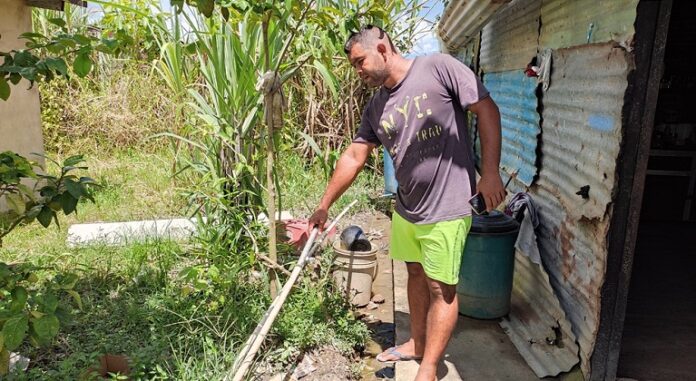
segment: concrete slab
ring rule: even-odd
[[[438,380],[445,381],[473,380],[518,381],[534,381],[539,380],[526,363],[499,325],[497,320],[479,320],[465,317],[460,315],[455,331],[446,350],[443,362],[438,371]],[[394,283],[396,342],[401,343],[408,339],[410,330],[409,311],[406,288],[407,274],[405,263],[398,261],[393,261]],[[414,379],[418,369],[418,363],[413,361],[395,363],[395,381],[410,381]],[[544,378],[544,380],[552,380],[555,378]]]
[[[76,224],[69,227],[68,233],[66,241],[68,247],[75,247],[89,245],[123,245],[131,242],[157,238],[172,239],[185,239],[191,236],[196,230],[196,223],[195,219],[165,219],[161,220],[152,220],[106,223],[98,223]]]

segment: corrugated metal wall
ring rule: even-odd
[[[483,77],[485,85],[500,109],[502,128],[502,143],[505,148],[501,153],[501,168],[509,174],[518,172],[517,178],[529,187],[537,174],[536,157],[536,149],[539,136],[541,132],[540,125],[540,117],[537,111],[538,101],[536,94],[537,84],[536,78],[527,77],[521,70],[487,74]]]
[[[482,30],[480,56],[481,74],[501,109],[504,139],[502,164],[506,172],[515,161],[528,172],[513,184],[512,190],[528,191],[537,203],[541,225],[537,233],[540,252],[552,286],[571,323],[580,348],[581,368],[587,378],[591,372],[589,366],[599,324],[601,288],[605,278],[607,243],[613,196],[617,179],[617,160],[622,138],[621,112],[623,107],[628,73],[634,68],[630,45],[638,0],[516,0],[496,14]],[[522,81],[522,73],[534,54],[548,48],[553,49],[550,86],[538,99],[531,99],[528,92],[534,83]],[[517,268],[522,278],[531,279],[524,268]],[[552,373],[554,364],[536,364]],[[538,101],[541,118],[530,105]],[[527,282],[518,282],[516,287],[534,287]],[[531,182],[529,172],[538,172],[538,178]],[[551,300],[537,300],[529,302],[544,304]]]
[[[612,41],[623,43],[631,39],[634,34],[634,25],[638,0],[543,0],[541,12],[542,23],[540,43],[544,48],[564,48],[579,45]]]
[[[531,1],[514,1],[506,8],[500,11],[483,29],[481,33],[481,40],[480,61],[482,70],[486,73],[515,70],[525,67],[537,53],[540,24],[541,0],[533,0]]]

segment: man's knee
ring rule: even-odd
[[[429,290],[432,298],[442,299],[449,304],[449,303],[453,302],[456,297],[456,285],[452,285],[446,284],[436,280],[430,279],[429,278],[428,283]]]
[[[423,268],[421,264],[416,262],[406,262],[407,270],[409,277],[424,277],[425,273]]]

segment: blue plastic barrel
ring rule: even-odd
[[[460,269],[459,282],[457,286],[457,290],[459,305],[459,312],[464,315],[481,319],[496,319],[509,313],[514,267],[515,250],[514,246],[519,229],[519,223],[512,218],[498,211],[494,211],[487,215],[474,216],[471,229],[466,240]]]
[[[397,191],[398,184],[395,175],[395,169],[393,161],[386,148],[383,148],[384,177],[385,184],[385,188],[384,195],[396,195]]]

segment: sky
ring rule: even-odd
[[[420,15],[423,19],[418,24],[417,29],[417,39],[412,49],[406,55],[410,57],[429,54],[439,52],[439,43],[436,34],[435,22],[437,17],[441,15],[443,11],[443,0],[425,0]]]

